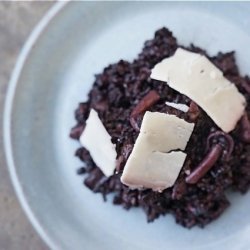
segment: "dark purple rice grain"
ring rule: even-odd
[[[172,199],[175,200],[180,200],[185,193],[187,188],[186,185],[187,185],[185,181],[181,180],[182,181],[177,181],[174,186],[173,188],[172,195]]]
[[[243,141],[247,143],[250,143],[250,122],[248,117],[246,113],[245,113],[241,119],[240,124],[241,128],[240,129],[240,136],[242,140]]]
[[[77,169],[77,174],[80,175],[87,173],[86,172],[86,168],[85,167],[81,167]]]
[[[230,190],[246,193],[250,186],[250,145],[241,139],[242,128],[240,122],[230,134],[234,141],[234,149],[228,162],[221,160],[217,161],[210,171],[194,185],[186,184],[185,179],[205,157],[206,153],[206,145],[208,136],[219,129],[205,112],[189,99],[170,88],[165,83],[153,80],[149,78],[152,67],[163,59],[172,55],[179,46],[176,39],[168,29],[163,28],[155,32],[154,38],[145,42],[142,51],[132,63],[122,60],[105,68],[102,73],[96,75],[93,87],[89,94],[89,100],[85,103],[80,103],[75,113],[77,124],[75,128],[84,126],[91,108],[97,109],[100,118],[116,145],[116,149],[120,162],[116,169],[118,173],[107,179],[97,167],[86,149],[82,148],[77,150],[76,155],[86,164],[86,178],[84,182],[87,187],[96,192],[100,192],[105,198],[108,193],[114,193],[113,203],[122,206],[126,209],[139,206],[145,211],[149,222],[167,213],[171,213],[175,218],[177,223],[189,228],[196,225],[203,227],[220,216],[230,204],[224,192]],[[131,190],[120,182],[120,176],[126,161],[132,149],[138,134],[131,126],[129,119],[133,109],[140,100],[152,89],[161,95],[161,99],[148,110],[175,114],[180,117],[197,124],[186,148],[187,158],[174,187],[159,193],[149,190]],[[208,58],[221,69],[226,77],[233,82],[250,103],[250,78],[240,76],[233,52],[220,53],[216,56]],[[190,110],[185,114],[165,105],[165,101],[184,103],[190,106]],[[191,44],[188,50],[207,55],[205,51]],[[246,113],[250,118],[250,108],[247,107]],[[137,120],[140,125],[142,114]],[[75,133],[73,137],[78,138],[79,134]]]
[[[70,133],[70,137],[73,139],[79,140],[80,136],[82,133],[84,129],[84,125],[79,126],[78,124],[77,126],[72,128]]]

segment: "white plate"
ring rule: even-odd
[[[73,112],[79,102],[85,98],[94,78],[94,74],[102,71],[103,67],[122,58],[132,60],[140,50],[144,41],[151,38],[155,30],[164,26],[169,27],[174,33],[180,43],[186,45],[193,43],[206,49],[212,54],[220,51],[236,50],[238,63],[242,73],[250,72],[250,4],[234,3],[128,2],[71,2],[66,5],[59,3],[48,13],[32,34],[21,54],[12,78],[6,104],[4,122],[5,147],[12,179],[21,202],[24,208],[35,227],[52,249],[104,249],[111,250],[140,249],[144,250],[177,249],[216,249],[221,250],[238,249],[250,249],[250,195],[234,195],[230,197],[232,205],[220,218],[203,229],[195,228],[189,230],[176,225],[171,215],[163,217],[148,225],[145,216],[140,209],[133,209],[128,213],[121,208],[110,203],[104,203],[100,195],[93,194],[83,186],[81,177],[76,175],[75,170],[82,164],[73,156],[78,144],[68,138],[70,127],[74,125]]]

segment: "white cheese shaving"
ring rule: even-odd
[[[136,141],[133,149],[126,163],[121,179],[122,183],[126,184],[132,188],[140,188],[144,187],[159,191],[172,186],[176,180],[185,160],[186,154],[180,151],[176,152],[169,152],[175,150],[184,150],[190,137],[194,127],[194,124],[189,123],[173,115],[156,112],[146,112],[143,119],[139,135]]]
[[[146,154],[144,154],[143,158],[138,159],[136,158],[130,158],[129,160],[134,162],[126,164],[126,166],[134,166],[132,167],[127,167],[124,169],[124,173],[121,178],[122,183],[127,185],[133,189],[149,188],[159,192],[169,187],[173,186],[177,178],[186,158],[186,154],[180,151],[176,152],[165,153],[157,152],[153,152]]]
[[[151,78],[156,80],[165,81],[170,87],[187,96],[198,104],[211,118],[223,131],[228,132],[232,131],[235,128],[236,124],[243,114],[246,105],[246,101],[244,97],[232,83],[224,77],[222,72],[208,60],[205,56],[178,48],[174,56],[165,59],[159,63],[152,69]]]
[[[80,141],[83,147],[84,147],[89,151],[91,156],[93,160],[96,164],[107,177],[113,175],[115,169],[117,152],[116,154],[115,145],[111,141],[111,137],[108,133],[98,116],[97,112],[93,109],[91,109],[89,116],[86,122],[86,126],[81,136],[80,137]]]
[[[189,107],[187,105],[178,103],[166,102],[164,103],[169,106],[179,110],[183,112],[187,112],[189,109]]]

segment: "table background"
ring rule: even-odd
[[[45,13],[53,4],[53,2],[0,2],[0,101],[1,115],[3,112],[4,101],[11,72],[15,64],[16,59],[26,39],[34,27]],[[0,250],[46,250],[48,249],[34,230],[27,219],[18,202],[12,186],[10,180],[4,155],[2,133],[0,133]],[[2,114],[0,117],[0,131],[2,131]]]

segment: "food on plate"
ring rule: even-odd
[[[105,68],[102,73],[96,75],[94,84],[89,93],[87,102],[80,103],[75,112],[76,126],[71,129],[70,137],[80,141],[82,146],[76,151],[76,155],[84,162],[84,166],[78,169],[78,174],[85,174],[84,184],[92,191],[103,195],[104,201],[109,193],[114,193],[113,203],[125,208],[140,207],[144,210],[150,223],[161,215],[172,214],[178,223],[189,228],[196,225],[203,227],[220,216],[230,204],[227,195],[228,191],[245,193],[250,187],[250,77],[241,76],[234,57],[234,52],[219,53],[215,56],[208,55],[205,50],[192,45],[185,47],[178,44],[176,39],[168,29],[162,28],[156,32],[153,39],[146,41],[141,52],[132,62],[122,60]]]

